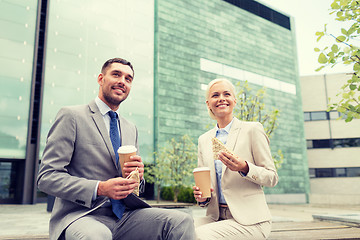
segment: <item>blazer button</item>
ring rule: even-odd
[[[252,178],[255,180],[257,180],[257,177],[254,175],[252,175]]]

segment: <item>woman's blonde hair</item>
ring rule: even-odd
[[[224,82],[228,84],[230,88],[231,93],[233,94],[234,98],[236,98],[235,88],[231,81],[227,80],[229,79],[222,78],[218,78],[220,79],[215,79],[210,82],[207,86],[207,87],[205,95],[206,101],[208,101],[210,93],[210,91],[211,87],[217,83],[222,82]],[[208,108],[208,112],[210,117],[215,120],[216,120],[216,118],[212,111]]]

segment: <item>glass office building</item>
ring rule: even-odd
[[[213,124],[207,114],[204,96],[206,84],[214,78],[225,77],[234,82],[247,80],[254,89],[267,86],[267,105],[281,109],[279,126],[271,143],[272,149],[282,149],[285,159],[282,167],[279,171],[280,181],[277,187],[265,190],[271,202],[294,201],[306,202],[309,190],[309,184],[297,64],[295,36],[291,17],[276,11],[256,1],[248,0],[201,0],[197,1],[155,0],[80,0],[76,1],[64,0],[20,0],[8,1],[0,0],[0,23],[3,30],[0,34],[0,80],[2,84],[0,102],[0,203],[34,203],[41,198],[36,188],[36,175],[46,141],[46,137],[58,111],[64,105],[86,104],[97,96],[98,90],[97,77],[103,62],[110,58],[122,57],[133,63],[135,71],[135,78],[130,96],[120,107],[121,114],[136,124],[139,131],[140,151],[145,163],[153,163],[152,154],[168,140],[187,134],[191,136],[195,143],[208,124]]]

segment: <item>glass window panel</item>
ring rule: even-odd
[[[329,168],[317,168],[316,171],[316,177],[333,177],[333,169]]]
[[[346,169],[344,168],[337,168],[333,169],[335,170],[335,177],[346,177]]]
[[[309,177],[311,178],[315,178],[316,176],[316,172],[314,168],[310,168],[309,171]]]
[[[343,147],[351,147],[353,142],[353,140],[351,139],[342,139],[343,143]]]
[[[313,148],[330,148],[330,141],[329,139],[326,139],[322,140],[313,140]]]
[[[304,121],[310,121],[311,120],[310,115],[310,113],[308,112],[304,112]]]
[[[350,138],[346,139],[342,139],[343,143],[343,147],[356,147],[360,146],[360,139],[358,138]]]
[[[347,177],[360,177],[360,167],[354,167],[352,168],[347,168]]]
[[[19,189],[22,183],[22,177],[21,170],[23,166],[23,165],[20,161],[17,161],[13,162],[0,162],[0,203],[9,203],[7,202],[15,203],[19,201]]]
[[[343,147],[343,140],[341,139],[334,139],[332,140],[333,144],[333,147],[336,148]]]
[[[153,0],[147,1],[142,4],[137,1],[126,0],[122,1],[108,0],[103,1],[91,0],[75,0],[49,1],[49,19],[45,73],[45,82],[43,103],[41,137],[40,159],[44,148],[47,134],[59,109],[64,106],[68,105],[87,104],[98,95],[98,87],[97,78],[103,63],[110,58],[117,57],[125,58],[133,64],[135,72],[135,76],[131,92],[127,100],[120,105],[120,114],[137,125],[139,133],[139,139],[140,151],[144,162],[152,162],[153,142],[153,80],[154,4]]]
[[[0,180],[1,178],[0,185],[0,199],[5,199],[12,198],[14,197],[14,193],[12,191],[10,186],[11,184],[11,163],[7,162],[0,162]]]
[[[38,1],[32,0],[26,1],[0,1],[0,82],[1,86],[0,95],[0,111],[2,114],[0,118],[0,158],[14,158],[21,159],[25,158],[26,145],[30,99],[33,59],[37,5]]]
[[[352,167],[348,168],[323,168],[309,169],[309,174],[310,178],[319,177],[360,177],[360,167]]]
[[[327,120],[327,115],[325,111],[320,111],[322,112],[311,112],[311,120]]]
[[[313,141],[312,140],[308,140],[306,141],[307,147],[307,149],[312,149],[313,147]]]
[[[353,139],[355,140],[354,143],[354,147],[360,147],[360,138],[355,138],[357,139]]]
[[[329,116],[331,120],[335,120],[339,118],[340,116],[339,112],[335,111],[331,111],[330,113],[329,111]]]

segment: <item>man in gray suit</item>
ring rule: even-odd
[[[140,173],[140,191],[143,191],[144,182],[143,178],[144,166],[138,152],[128,164],[124,166],[125,176],[121,176],[121,170],[117,159],[113,136],[110,139],[109,130],[116,128],[119,145],[134,145],[138,150],[138,133],[135,125],[129,122],[116,113],[119,108],[120,103],[126,99],[133,83],[134,71],[130,62],[120,58],[114,58],[105,62],[97,80],[100,86],[98,97],[87,105],[79,106],[65,107],[60,110],[52,127],[49,132],[38,176],[38,186],[41,191],[56,197],[50,221],[49,231],[50,239],[132,239],[162,239],[185,240],[194,239],[194,230],[193,221],[189,214],[174,210],[150,208],[132,193],[138,184],[135,180],[124,178],[137,167]]]

